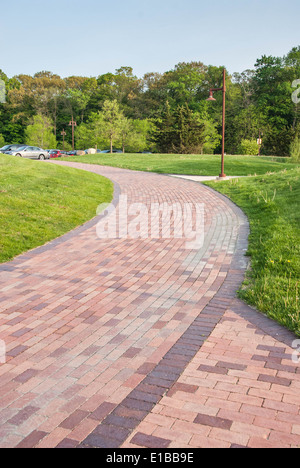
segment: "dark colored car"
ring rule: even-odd
[[[123,152],[122,150],[114,149],[113,148],[112,153],[123,153]],[[106,150],[101,151],[101,153],[110,153],[110,149]]]
[[[72,151],[67,152],[65,156],[68,156],[77,155],[77,151],[76,150],[72,150]]]

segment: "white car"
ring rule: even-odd
[[[49,159],[50,159],[50,155],[49,152],[38,147],[30,146],[23,146],[14,151],[9,152],[9,154],[25,158],[36,159],[42,160]]]

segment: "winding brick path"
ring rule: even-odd
[[[96,235],[97,218],[65,236],[0,266],[0,339],[6,343],[6,362],[0,364],[0,447],[103,447],[197,448],[203,447],[298,447],[300,443],[300,366],[292,360],[294,335],[250,308],[235,298],[235,292],[242,281],[247,265],[244,255],[247,245],[248,223],[241,211],[226,198],[197,183],[170,177],[111,168],[67,163],[73,166],[102,174],[115,182],[115,206],[121,194],[127,194],[129,203],[142,202],[149,206],[152,202],[205,203],[205,242],[200,250],[186,250],[184,239],[99,239]]]

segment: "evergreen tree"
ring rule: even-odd
[[[164,109],[160,118],[155,121],[156,128],[153,133],[153,137],[152,138],[157,147],[157,150],[162,153],[172,153],[173,148],[173,144],[175,136],[175,120],[169,102],[167,101]]]
[[[199,119],[195,113],[189,108],[187,104],[178,107],[172,112],[169,104],[167,101],[162,117],[156,123],[157,128],[154,134],[154,140],[159,151],[163,153],[172,153],[185,154],[198,153],[202,151],[203,146],[205,139],[205,125]]]
[[[183,154],[201,153],[205,139],[205,127],[204,123],[200,122],[197,117],[188,106],[186,103],[185,105],[179,106],[175,112],[175,137],[172,145],[173,147],[173,152]]]

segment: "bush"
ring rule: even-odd
[[[299,137],[296,137],[294,141],[291,143],[290,148],[290,155],[292,160],[296,162],[300,162],[300,141]]]
[[[258,145],[256,140],[251,140],[243,139],[240,144],[238,148],[238,154],[245,155],[258,155]]]

